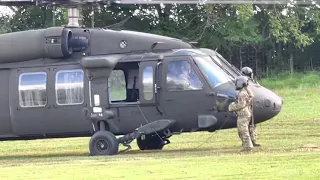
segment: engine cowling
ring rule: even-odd
[[[71,56],[73,52],[72,44],[72,40],[73,36],[71,29],[66,28],[62,27],[50,27],[52,28],[25,31],[9,33],[0,35],[0,63],[6,63],[26,61],[35,59],[44,58],[66,58]]]

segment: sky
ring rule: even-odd
[[[9,10],[11,9],[5,6],[0,6],[0,14],[11,14],[12,12],[12,10]]]

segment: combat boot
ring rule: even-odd
[[[240,151],[241,152],[252,152],[253,148],[245,148]]]
[[[261,145],[255,142],[252,142],[253,146],[257,147],[261,146]]]

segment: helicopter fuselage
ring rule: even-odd
[[[237,93],[233,81],[236,76],[241,74],[217,53],[194,48],[188,43],[168,37],[129,31],[120,31],[96,29],[71,28],[67,30],[63,28],[57,28],[50,31],[40,30],[26,33],[20,32],[7,35],[0,35],[1,42],[6,39],[6,44],[2,43],[0,49],[0,107],[0,140],[91,136],[99,130],[105,130],[117,135],[127,135],[121,141],[130,141],[129,136],[136,138],[141,135],[129,135],[140,127],[139,134],[144,131],[152,134],[156,133],[169,138],[173,133],[203,131],[214,131],[222,129],[235,128],[237,119],[234,113],[228,111],[228,105],[236,99]],[[262,86],[255,84],[250,85],[255,95],[253,107],[255,124],[271,119],[281,111],[282,99]]]

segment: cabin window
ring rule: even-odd
[[[109,96],[110,101],[122,101],[126,99],[126,84],[125,75],[123,70],[113,70],[111,73],[109,78],[108,79],[108,83],[110,98]]]
[[[44,107],[47,103],[47,95],[46,88],[47,74],[44,72],[33,72],[31,73],[22,73],[19,78],[19,103],[21,107]]]
[[[184,60],[185,61],[175,61],[169,62],[168,66],[167,83],[167,90],[170,91],[178,91],[197,90],[201,90],[203,87],[203,85],[188,61]]]
[[[150,66],[148,66],[144,68],[142,78],[143,76],[143,91],[144,99],[147,100],[151,100],[153,97],[153,86],[154,82],[153,73],[153,68]]]
[[[56,79],[55,86],[56,94],[57,104],[62,105],[69,105],[82,104],[84,101],[84,90],[83,92],[84,86],[84,72],[80,69],[76,70],[66,70],[58,71],[56,74]]]

